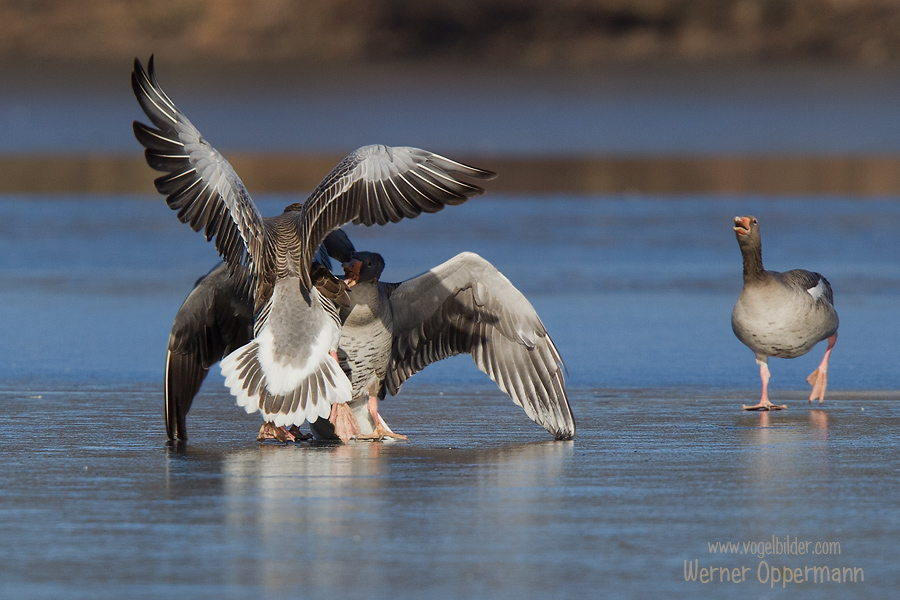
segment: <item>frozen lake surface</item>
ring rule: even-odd
[[[394,428],[410,435],[409,443],[361,443],[325,447],[261,445],[252,440],[257,426],[220,391],[204,392],[191,415],[194,437],[182,453],[163,446],[157,385],[76,389],[7,390],[0,392],[6,415],[0,428],[2,569],[0,595],[9,598],[163,598],[334,597],[533,598],[626,597],[804,598],[891,597],[900,582],[894,558],[900,525],[895,501],[900,492],[899,393],[836,392],[823,409],[809,409],[799,393],[784,395],[792,408],[779,414],[741,412],[742,395],[678,390],[573,390],[570,397],[581,429],[573,442],[554,442],[492,390],[416,386],[385,407]],[[787,584],[791,591],[772,590],[770,568],[861,568],[865,581]],[[770,542],[774,538],[810,542],[806,554],[743,554],[711,553],[709,544]],[[701,565],[743,570],[744,581],[685,581],[685,560]]]
[[[900,585],[894,557],[900,528],[900,441],[900,321],[899,202],[894,199],[792,198],[486,197],[390,228],[348,229],[357,247],[385,255],[387,281],[410,277],[464,250],[477,251],[505,273],[533,302],[568,364],[570,398],[579,428],[576,440],[559,444],[531,422],[465,356],[428,368],[381,407],[394,429],[410,436],[409,443],[332,446],[259,445],[253,440],[260,420],[236,407],[217,372],[210,375],[187,420],[192,440],[181,450],[166,448],[162,417],[162,368],[171,319],[195,280],[218,261],[213,247],[176,220],[159,197],[3,198],[0,202],[0,399],[5,409],[0,424],[0,539],[0,596],[22,598],[185,597],[374,597],[592,597],[598,589],[619,597],[777,597],[768,568],[858,568],[865,581],[789,584],[797,598],[889,597]],[[744,414],[739,404],[759,399],[758,367],[730,330],[730,311],[741,285],[741,263],[730,220],[737,214],[755,214],[761,221],[766,267],[779,270],[801,267],[823,272],[833,285],[842,327],[829,370],[829,393],[823,406],[807,407],[805,377],[819,363],[825,345],[794,361],[772,360],[771,397],[791,407],[782,413]],[[773,537],[811,543],[806,554],[713,554],[707,544],[771,541]],[[703,567],[747,568],[743,582],[685,582],[685,560]],[[274,214],[295,198],[260,198],[262,214]],[[812,554],[818,542],[840,544],[840,554]]]

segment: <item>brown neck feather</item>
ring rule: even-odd
[[[740,245],[743,259],[743,273],[745,281],[762,278],[764,271],[762,258],[761,243],[758,237],[756,240],[748,240]]]

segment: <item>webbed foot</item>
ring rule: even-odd
[[[302,433],[297,425],[293,425],[289,428],[284,426],[276,426],[270,422],[265,422],[260,429],[258,434],[257,441],[274,440],[284,443],[289,442],[296,442],[308,440],[313,437],[309,434]]]

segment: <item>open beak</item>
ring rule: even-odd
[[[747,217],[734,217],[734,225],[733,230],[739,235],[748,235],[750,232],[750,219]]]
[[[342,264],[345,274],[344,280],[348,287],[353,287],[358,283],[360,272],[363,262],[357,259],[352,259],[349,261]]]

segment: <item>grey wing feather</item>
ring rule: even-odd
[[[461,353],[471,354],[478,368],[489,375],[531,419],[549,431],[558,439],[571,439],[575,433],[575,424],[565,391],[562,358],[530,303],[500,272],[477,254],[463,253],[426,273],[401,284],[391,291],[394,328],[394,341],[391,361],[385,384],[389,393],[396,394],[404,381],[433,362]]]
[[[265,233],[262,218],[240,179],[226,159],[209,144],[163,91],[156,78],[152,56],[146,72],[136,59],[131,80],[134,93],[143,110],[157,129],[135,121],[133,127],[136,138],[146,148],[145,157],[151,168],[168,173],[154,181],[158,191],[167,196],[167,204],[174,210],[178,210],[178,218],[196,231],[203,231],[208,241],[213,238],[217,249],[230,266],[245,264],[249,266],[254,277],[263,267],[260,263],[264,261]]]
[[[253,307],[249,287],[249,274],[242,268],[232,271],[226,264],[221,264],[200,280],[181,306],[174,321],[168,343],[165,382],[165,408],[167,437],[171,440],[187,440],[185,418],[191,407],[193,399],[212,365],[234,350],[249,342],[252,337]]]
[[[493,172],[469,166],[418,148],[374,145],[359,148],[341,161],[317,187],[302,207],[301,238],[306,245],[300,257],[300,277],[305,277],[316,249],[328,233],[348,222],[367,225],[379,225],[415,217],[424,212],[438,212],[447,205],[456,205],[482,193],[484,188],[465,182],[460,176],[482,180],[496,177]]]
[[[241,266],[231,270],[226,264],[221,264],[196,282],[195,287],[181,306],[174,320],[168,343],[165,379],[165,418],[167,435],[170,440],[187,440],[186,416],[211,366],[236,349],[248,343],[253,338],[254,308],[251,291],[249,271]],[[327,237],[320,250],[319,259],[330,261],[326,247],[333,246],[331,254],[337,254],[342,257],[348,245],[352,249],[352,244],[343,231],[337,230]],[[330,303],[326,303],[326,312],[335,313],[337,309]]]
[[[791,285],[808,292],[820,285],[823,285],[822,296],[829,304],[833,305],[833,292],[830,284],[826,278],[818,273],[800,269],[796,269],[779,274],[782,280],[786,285]]]

